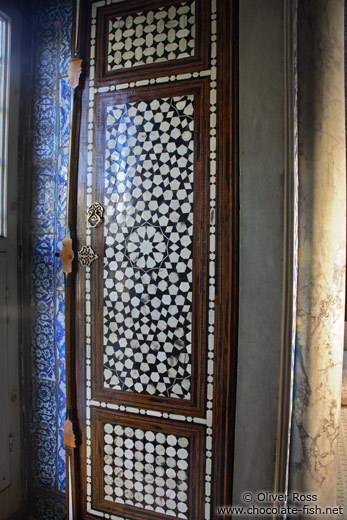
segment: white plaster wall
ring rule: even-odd
[[[272,490],[274,481],[281,342],[282,308],[282,289],[284,210],[284,176],[285,154],[284,127],[285,123],[284,70],[284,1],[274,0],[240,0],[239,17],[239,97],[240,163],[240,293],[238,367],[234,475],[234,503],[241,503],[242,491]]]

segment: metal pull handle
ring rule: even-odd
[[[78,252],[78,260],[80,264],[84,267],[89,267],[93,262],[95,260],[99,258],[97,254],[96,254],[91,246],[88,246],[84,245]]]
[[[103,222],[104,220],[103,218],[104,210],[103,206],[99,203],[94,203],[89,207],[87,215],[87,221],[90,225],[91,227],[96,228],[100,226]]]

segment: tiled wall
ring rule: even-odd
[[[72,0],[44,0],[34,13],[34,96],[32,102],[32,125],[33,137],[32,160],[33,165],[31,231],[32,256],[31,289],[31,381],[30,440],[31,446],[28,476],[31,512],[37,519],[56,520],[65,518],[65,452],[62,442],[63,423],[65,415],[64,304],[64,282],[59,258],[53,255],[60,250],[65,231],[66,199],[70,92],[67,75],[69,61],[72,18]]]

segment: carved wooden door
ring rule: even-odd
[[[231,344],[230,325],[232,320],[230,260],[221,248],[216,259],[216,213],[222,224],[218,231],[230,241],[230,197],[231,189],[230,80],[230,4],[214,0],[109,0],[89,3],[87,47],[88,51],[86,78],[83,92],[79,170],[77,235],[80,263],[77,276],[77,376],[78,416],[81,435],[78,480],[80,518],[109,518],[123,520],[168,519],[209,520],[215,517],[215,509],[230,493],[230,466],[232,414],[230,375]],[[229,299],[229,312],[218,297],[218,285],[225,282]],[[225,50],[217,52],[218,38]],[[221,130],[226,121],[226,136]]]

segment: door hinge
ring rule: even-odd
[[[11,433],[9,436],[9,452],[12,453],[13,451],[13,436]]]

